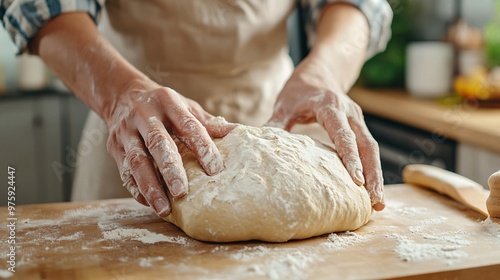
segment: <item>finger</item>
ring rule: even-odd
[[[292,118],[290,113],[288,112],[290,111],[284,104],[283,100],[279,97],[274,106],[274,111],[272,117],[267,121],[266,126],[274,127],[283,129],[289,131],[293,127],[294,123],[292,122]]]
[[[356,135],[357,143],[363,166],[364,174],[366,181],[366,188],[370,196],[373,208],[378,211],[385,209],[385,201],[383,179],[380,158],[379,148],[377,143],[372,136],[363,120],[352,120],[350,123],[353,130]]]
[[[128,165],[125,160],[125,153],[123,147],[119,147],[119,146],[115,144],[111,144],[108,142],[107,148],[109,153],[114,159],[117,165],[123,185],[129,192],[134,198],[138,202],[145,206],[149,206],[149,205],[143,196],[140,192],[136,183],[133,177],[130,172],[130,169]]]
[[[146,206],[150,206],[149,204],[144,197],[140,192],[136,182],[135,181],[130,171],[130,169],[128,165],[125,160],[125,157],[123,157],[123,161],[122,167],[118,170],[120,170],[120,176],[122,180],[123,184],[123,185],[132,195],[138,202]]]
[[[356,137],[349,124],[346,115],[333,106],[325,106],[317,112],[317,116],[316,117],[319,123],[325,128],[336,147],[339,155],[347,170],[354,182],[358,185],[363,185],[365,182],[363,174],[363,169],[359,155],[356,141]]]
[[[148,204],[152,206],[158,216],[165,217],[169,215],[171,211],[171,207],[164,190],[156,175],[155,168],[146,151],[146,149],[139,137],[135,136],[124,137],[125,161],[124,159],[125,165],[128,165],[130,172],[136,183],[140,192],[144,197]]]
[[[196,102],[197,106],[191,109],[190,108],[190,112],[200,121],[207,131],[210,136],[216,138],[220,138],[224,137],[234,129],[238,125],[236,124],[227,122],[224,118],[220,116],[216,117],[203,110]]]
[[[220,117],[215,117],[211,119],[207,119],[202,122],[210,136],[216,138],[220,138],[224,137],[228,134],[235,128],[239,125],[236,124],[227,122],[224,118],[219,116]]]
[[[216,174],[222,171],[224,167],[222,157],[218,149],[205,128],[187,108],[186,104],[182,100],[179,94],[171,89],[167,89],[169,101],[169,105],[166,111],[166,114],[170,122],[174,127],[176,132],[176,136],[191,150],[204,170],[210,175]]]
[[[143,138],[147,148],[157,165],[158,169],[172,196],[179,198],[187,194],[188,190],[188,180],[183,165],[182,160],[175,143],[167,131],[163,123],[157,117],[149,117],[147,124],[139,126],[139,131]]]

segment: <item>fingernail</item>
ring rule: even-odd
[[[210,162],[209,162],[207,167],[209,175],[213,175],[217,174],[223,170],[224,166],[220,156],[214,156]]]
[[[370,197],[370,201],[371,199],[373,209],[377,211],[380,211],[384,209],[385,207],[385,199],[383,193],[376,191],[371,191],[370,193],[369,191]]]
[[[161,198],[160,198],[156,200],[155,199],[154,205],[155,211],[159,216],[167,215],[170,213],[171,209],[169,204],[165,199]]]
[[[358,181],[361,185],[364,185],[365,184],[365,180],[363,174],[361,170],[357,169],[355,172],[355,176]]]
[[[376,211],[381,211],[385,208],[385,204],[384,204],[380,202],[378,203],[377,203],[373,205],[373,209]]]
[[[170,188],[171,194],[175,197],[183,196],[186,192],[184,185],[181,180],[177,179],[173,181],[171,186]]]

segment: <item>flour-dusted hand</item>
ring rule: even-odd
[[[349,98],[346,94],[358,77],[362,66],[369,52],[382,50],[387,40],[388,36],[376,39],[382,32],[387,35],[392,15],[389,4],[381,0],[368,17],[359,8],[341,1],[334,1],[324,7],[318,18],[316,34],[313,47],[305,59],[300,63],[280,94],[275,105],[275,111],[270,121],[275,125],[281,123],[285,129],[289,129],[296,123],[309,123],[317,121],[325,128],[334,144],[343,163],[356,184],[365,186],[370,196],[373,209],[380,211],[385,207],[383,188],[383,180],[378,145],[371,135],[366,126],[360,107]],[[373,16],[372,12],[377,14],[376,20],[369,20]]]
[[[183,97],[171,88],[159,86],[155,84],[129,90],[120,96],[106,121],[110,131],[107,148],[117,163],[124,185],[138,202],[152,206],[157,214],[162,217],[168,216],[172,210],[162,185],[162,179],[173,197],[182,198],[188,191],[188,183],[183,164],[172,135],[174,135],[192,151],[207,174],[211,175],[219,173],[224,167],[222,158],[211,137],[222,137],[231,131],[234,126],[205,112],[198,103]]]
[[[75,12],[57,16],[44,26],[34,40],[30,43],[32,51],[39,54],[50,68],[54,70],[67,86],[107,123],[109,131],[107,149],[116,161],[124,185],[138,202],[153,207],[158,216],[165,217],[170,214],[171,208],[167,195],[167,190],[174,197],[183,197],[188,191],[188,184],[186,174],[173,137],[177,137],[182,142],[191,150],[207,174],[212,175],[221,171],[224,167],[223,160],[211,137],[224,137],[236,125],[228,123],[205,112],[199,104],[182,96],[174,90],[158,85],[123,58],[120,54],[100,33],[86,12]],[[168,190],[164,189],[165,184]]]
[[[334,144],[341,159],[354,182],[359,185],[365,185],[375,210],[382,210],[384,206],[383,183],[378,145],[371,135],[365,124],[361,108],[354,102],[334,83],[330,76],[324,74],[329,72],[323,62],[309,57],[298,66],[292,76],[288,81],[279,96],[275,106],[275,112],[270,122],[274,126],[281,124],[284,129],[289,130],[297,123],[306,123],[317,122],[325,128]]]

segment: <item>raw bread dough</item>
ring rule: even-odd
[[[317,143],[308,136],[292,134],[278,128],[266,127],[259,128],[240,125],[222,139],[214,139],[224,158],[225,168],[220,174],[207,176],[192,154],[183,144],[178,144],[189,181],[189,194],[180,199],[170,198],[172,205],[172,212],[166,220],[176,225],[192,238],[205,241],[220,242],[259,240],[274,242],[282,242],[292,239],[301,239],[338,231],[355,230],[368,222],[372,212],[369,196],[365,188],[355,185],[336,153]]]

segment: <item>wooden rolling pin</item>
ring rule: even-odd
[[[414,164],[405,166],[403,173],[403,179],[405,183],[411,184],[432,189],[440,193],[448,196],[470,208],[498,222],[500,221],[500,171],[491,175],[488,182],[490,189],[489,197],[482,186],[475,182],[458,174],[434,166],[419,164]]]

